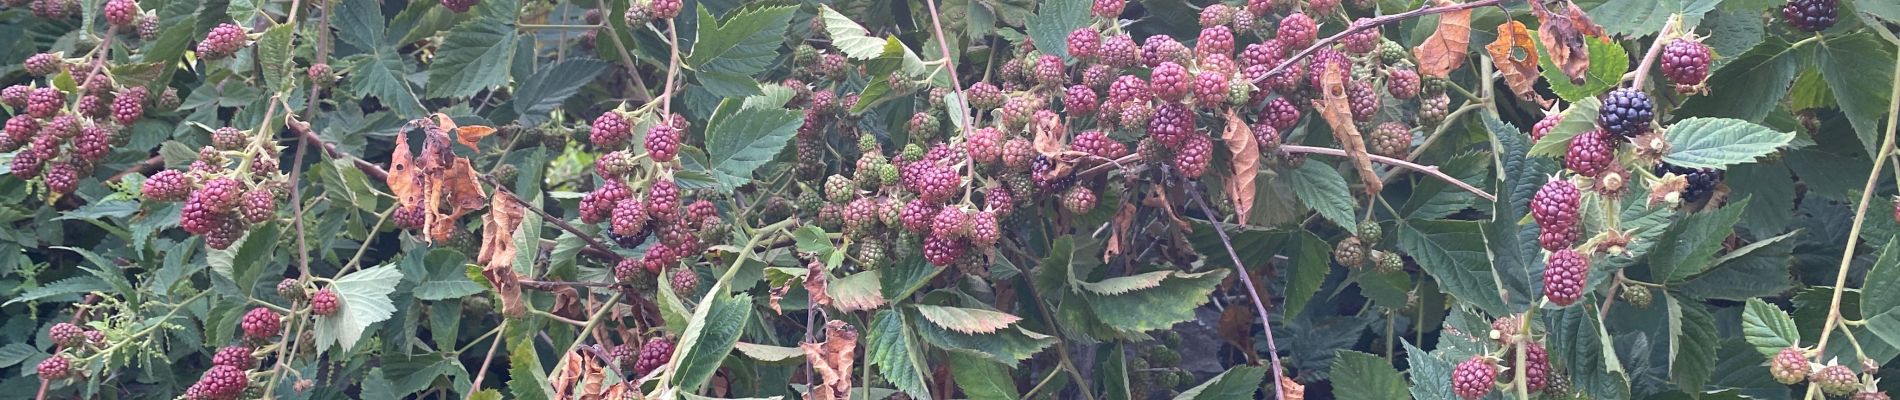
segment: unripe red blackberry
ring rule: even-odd
[[[235,244],[237,240],[242,238],[246,228],[237,217],[232,215],[221,215],[213,220],[214,225],[209,232],[204,234],[205,243],[207,247],[216,250],[224,250]]]
[[[920,112],[913,115],[908,124],[908,128],[913,138],[924,139],[937,137],[941,126],[939,121],[932,112]]]
[[[1792,385],[1805,379],[1810,372],[1811,367],[1802,349],[1795,347],[1787,347],[1778,352],[1769,362],[1770,371],[1775,380],[1785,385]]]
[[[1686,37],[1673,39],[1663,49],[1661,60],[1662,71],[1675,85],[1679,92],[1693,92],[1709,77],[1712,58],[1712,50],[1698,40]]]
[[[144,102],[148,94],[147,90],[143,87],[134,87],[119,93],[113,103],[113,112],[114,118],[121,126],[129,126],[144,114]]]
[[[1204,109],[1209,109],[1220,106],[1226,102],[1228,86],[1228,77],[1223,73],[1212,71],[1204,71],[1195,76],[1194,91],[1197,104],[1196,105]]]
[[[1317,26],[1314,20],[1303,13],[1296,12],[1288,15],[1282,19],[1277,29],[1275,38],[1290,49],[1302,49],[1310,46],[1317,38]]]
[[[681,135],[678,130],[668,124],[654,124],[647,132],[644,144],[650,158],[659,163],[671,162],[679,151]]]
[[[1190,77],[1186,68],[1173,62],[1164,62],[1153,68],[1150,80],[1154,95],[1159,99],[1170,102],[1178,102],[1186,97],[1190,89]]]
[[[1029,169],[1037,154],[1029,140],[1021,137],[1015,137],[1004,141],[1001,158],[1005,168],[1014,171],[1025,171]]]
[[[1100,33],[1092,29],[1084,28],[1073,31],[1067,38],[1068,53],[1073,57],[1083,60],[1090,60],[1095,59],[1100,46],[1101,38]]]
[[[993,85],[987,82],[977,82],[972,84],[966,90],[966,94],[970,99],[970,105],[980,111],[992,110],[1001,106],[1003,102],[1003,97],[1000,89]]]
[[[51,342],[61,347],[70,348],[76,348],[85,344],[85,329],[71,323],[62,322],[55,324],[49,328],[48,335]]]
[[[1341,0],[1308,0],[1306,11],[1323,17],[1328,15],[1332,15],[1340,9]]]
[[[205,38],[197,46],[196,50],[203,59],[214,60],[229,57],[245,46],[248,40],[246,31],[240,26],[230,23],[223,23],[210,30]]]
[[[1346,86],[1353,118],[1357,122],[1369,122],[1377,115],[1380,105],[1380,97],[1368,82],[1358,81]]]
[[[1202,28],[1226,25],[1231,23],[1237,10],[1223,3],[1216,3],[1209,5],[1201,9],[1198,20]]]
[[[39,17],[51,20],[63,20],[70,16],[72,12],[79,9],[76,2],[68,0],[33,0],[31,6],[33,13]]]
[[[1551,376],[1551,366],[1549,360],[1548,352],[1544,346],[1534,341],[1526,341],[1525,358],[1526,363],[1525,372],[1525,380],[1526,388],[1531,392],[1539,392],[1547,389]],[[1507,367],[1515,368],[1516,355],[1512,353],[1507,355],[1505,359]]]
[[[999,119],[1004,128],[1011,131],[1022,131],[1030,122],[1032,116],[1036,110],[1033,95],[1025,94],[1005,97]]]
[[[235,366],[225,365],[213,365],[192,388],[202,396],[197,398],[209,400],[231,400],[240,397],[244,392],[248,384],[248,373],[243,369]],[[192,397],[188,393],[187,397]]]
[[[1354,55],[1365,55],[1377,49],[1379,45],[1380,34],[1380,30],[1376,25],[1367,29],[1361,30],[1349,35],[1343,39],[1343,47],[1345,51]],[[1370,19],[1362,17],[1353,23],[1353,27],[1360,27],[1370,24]]]
[[[233,210],[237,206],[244,189],[241,183],[231,178],[225,177],[219,177],[209,181],[201,188],[193,192],[191,196],[192,202],[203,204],[212,210],[220,213]]]
[[[61,110],[65,104],[65,95],[56,88],[46,87],[34,89],[30,94],[28,98],[27,114],[37,118],[50,118]]]
[[[47,381],[56,381],[65,379],[72,376],[73,371],[71,367],[71,361],[70,357],[63,353],[58,353],[45,359],[38,364],[36,371],[41,379]]]
[[[856,196],[856,192],[853,188],[849,178],[839,174],[834,174],[827,178],[823,186],[826,199],[831,202],[841,204],[849,201]]]
[[[979,249],[988,249],[994,246],[1000,238],[1001,230],[996,213],[986,210],[970,213],[969,224],[969,238],[972,245]]]
[[[1297,124],[1301,116],[1301,110],[1285,97],[1281,97],[1268,101],[1261,114],[1262,119],[1271,127],[1280,131],[1287,131]]]
[[[959,239],[947,238],[937,234],[928,234],[923,240],[922,250],[926,261],[935,266],[947,266],[953,264],[967,252],[967,242]]]
[[[233,127],[222,127],[212,132],[210,136],[212,146],[220,150],[229,151],[242,150],[248,143],[248,137],[241,131]]]
[[[1782,16],[1790,25],[1798,30],[1806,32],[1819,32],[1827,29],[1835,24],[1839,10],[1838,0],[1790,0],[1782,7]]]
[[[1091,10],[1092,15],[1102,19],[1113,20],[1117,19],[1122,13],[1125,7],[1126,0],[1094,0]]]
[[[243,346],[228,346],[220,349],[214,354],[212,366],[226,366],[235,367],[242,370],[247,370],[256,367],[257,359],[252,355],[253,351],[251,348]]]
[[[391,214],[391,219],[395,226],[401,229],[417,229],[422,227],[425,222],[427,212],[419,206],[401,206]],[[583,216],[587,215],[583,212]]]
[[[1277,149],[1282,143],[1282,139],[1277,129],[1265,123],[1257,123],[1251,127],[1258,149],[1264,154],[1269,154]]]
[[[45,76],[58,73],[65,63],[58,54],[52,53],[37,53],[27,58],[23,64],[23,68],[28,74],[36,76]]]
[[[837,53],[826,52],[818,56],[818,61],[814,68],[818,75],[835,81],[842,79],[845,75],[848,67],[846,58],[842,55]]]
[[[1002,155],[1002,149],[1003,133],[992,127],[984,127],[969,132],[964,144],[971,159],[978,164],[990,165],[999,163]]]
[[[1034,74],[1037,83],[1046,86],[1058,87],[1067,82],[1067,75],[1065,71],[1065,66],[1061,58],[1052,54],[1043,54],[1035,61]]]
[[[1145,103],[1151,99],[1152,93],[1149,83],[1141,78],[1131,75],[1122,75],[1110,84],[1107,98],[1110,103],[1121,103],[1131,101],[1141,102]]]
[[[73,162],[68,160],[67,162],[53,162],[48,166],[44,176],[44,181],[50,191],[61,194],[70,194],[76,190],[82,167]]]
[[[1084,69],[1082,76],[1082,85],[1086,88],[1093,90],[1102,90],[1107,89],[1112,82],[1117,76],[1113,67],[1103,64],[1092,64]]]
[[[263,222],[275,218],[276,206],[276,195],[270,188],[258,187],[245,192],[241,201],[241,206],[237,209],[246,221],[254,224]]]
[[[1530,205],[1532,216],[1543,232],[1568,234],[1578,228],[1579,216],[1578,210],[1581,205],[1581,193],[1575,185],[1566,180],[1558,179],[1551,179],[1533,195]],[[1546,241],[1543,246],[1548,251],[1568,247],[1570,243],[1553,243]]]
[[[935,219],[941,208],[937,205],[921,199],[913,199],[906,203],[900,213],[903,228],[912,233],[922,234],[930,232]]]
[[[182,101],[179,97],[175,88],[166,87],[154,102],[154,106],[158,111],[165,112],[174,111],[180,106]]]
[[[1064,111],[1070,115],[1083,116],[1094,114],[1099,107],[1099,101],[1094,90],[1088,86],[1082,85],[1073,85],[1068,88],[1064,100]]]
[[[1075,186],[1062,194],[1061,199],[1061,204],[1064,209],[1072,214],[1083,214],[1093,210],[1095,207],[1098,199],[1095,193],[1086,187],[1082,186]]]
[[[1196,133],[1194,113],[1184,105],[1177,103],[1164,103],[1155,109],[1155,115],[1148,123],[1148,133],[1162,144],[1171,148],[1179,148],[1189,135]]]
[[[1206,171],[1211,161],[1212,153],[1212,139],[1206,135],[1194,134],[1189,136],[1175,155],[1174,166],[1186,179],[1195,180],[1202,176]]]
[[[612,224],[611,228],[614,233],[625,236],[635,235],[645,230],[650,220],[646,212],[646,208],[639,198],[627,198],[617,202],[612,212]]]
[[[1554,304],[1561,307],[1571,305],[1580,299],[1584,290],[1584,284],[1590,270],[1590,261],[1588,257],[1568,248],[1564,248],[1555,251],[1548,257],[1544,275],[1544,294]]]
[[[1457,365],[1452,374],[1452,386],[1455,393],[1461,398],[1467,400],[1476,400],[1489,394],[1495,387],[1497,368],[1493,360],[1483,355],[1476,355]]]
[[[690,268],[681,267],[675,269],[670,275],[670,282],[671,287],[674,292],[683,296],[691,296],[696,294],[700,281],[700,276]]]
[[[683,8],[683,2],[680,0],[652,0],[650,6],[650,10],[653,17],[657,19],[672,19],[678,16],[681,12]]]
[[[478,3],[478,0],[440,0],[440,4],[456,13],[461,13],[466,12]]]
[[[1621,88],[1613,91],[1605,96],[1597,120],[1597,125],[1607,132],[1626,138],[1631,138],[1649,131],[1653,117],[1653,105],[1649,96],[1640,90],[1629,88]]]
[[[107,22],[113,26],[126,27],[133,25],[137,20],[140,14],[139,6],[135,0],[108,0],[104,7],[104,11]]]
[[[602,114],[592,121],[590,136],[590,140],[596,147],[607,148],[621,147],[631,136],[631,126],[618,111],[610,111]]]
[[[1610,168],[1611,164],[1615,162],[1614,152],[1616,143],[1612,138],[1609,133],[1601,129],[1593,129],[1575,136],[1572,140],[1564,159],[1565,166],[1572,171],[1582,176],[1595,177]]]
[[[1562,114],[1554,112],[1547,115],[1534,124],[1531,133],[1533,143],[1539,141],[1563,119]]]
[[[1191,50],[1167,35],[1155,35],[1147,38],[1142,44],[1142,56],[1144,65],[1154,68],[1165,62],[1187,62],[1192,54]]]
[[[1119,158],[1127,153],[1125,145],[1115,141],[1099,130],[1090,130],[1077,135],[1071,145],[1073,149],[1099,157],[1111,159]]]
[[[842,217],[847,232],[858,234],[866,233],[875,227],[879,220],[879,212],[875,201],[869,198],[860,197],[850,201],[844,206]]]
[[[1288,63],[1286,68],[1277,73],[1266,76],[1265,85],[1283,96],[1298,96],[1303,89],[1306,82],[1307,61]]]
[[[253,339],[267,339],[278,335],[281,331],[281,316],[270,309],[260,307],[252,309],[246,313],[242,319],[240,326],[246,337]]]
[[[1130,68],[1139,65],[1143,62],[1141,48],[1132,38],[1125,34],[1112,34],[1104,37],[1097,54],[1102,63],[1117,68]]]
[[[13,116],[6,121],[3,141],[7,144],[5,151],[13,151],[33,141],[40,131],[40,125],[37,120],[28,115],[19,114]]]
[[[0,103],[9,107],[18,108],[26,107],[28,103],[28,98],[33,89],[32,87],[24,85],[13,85],[0,90]]]
[[[336,76],[328,63],[316,63],[309,66],[306,70],[306,77],[315,85],[321,87],[326,87],[335,82]]]
[[[661,178],[652,183],[645,197],[646,204],[650,218],[660,221],[672,221],[677,215],[680,194],[676,183],[670,178]]]
[[[75,107],[77,112],[81,115],[97,119],[103,119],[111,115],[111,106],[105,98],[97,95],[87,94],[80,97]]]
[[[1819,387],[1821,391],[1830,396],[1845,396],[1855,391],[1861,387],[1858,377],[1850,368],[1844,365],[1829,365],[1822,368],[1809,377],[1810,381]]]
[[[307,295],[303,282],[296,278],[287,278],[280,281],[276,288],[278,296],[288,300],[297,301],[306,300]]]
[[[647,341],[642,347],[639,353],[638,360],[633,371],[635,376],[644,376],[664,365],[670,360],[674,351],[674,344],[672,340],[663,338],[655,338]]]
[[[948,239],[956,239],[965,237],[970,231],[971,212],[956,206],[947,206],[939,210],[932,221],[931,234]]]
[[[314,293],[311,298],[312,313],[319,316],[325,316],[332,315],[339,310],[342,305],[337,293],[331,288],[324,288]]]
[[[1225,25],[1208,27],[1202,29],[1196,42],[1195,52],[1198,59],[1205,59],[1212,55],[1231,55],[1235,49],[1235,38],[1233,32]]]
[[[663,241],[653,243],[643,254],[641,261],[644,269],[651,273],[657,274],[669,268],[677,265],[681,257],[676,251]],[[835,206],[832,204],[827,204],[827,206]]]
[[[1420,78],[1415,70],[1408,68],[1394,68],[1388,71],[1387,80],[1387,90],[1395,99],[1406,100],[1416,97],[1419,93],[1421,83]]]
[[[1450,100],[1448,94],[1441,92],[1436,94],[1425,95],[1421,99],[1420,109],[1417,116],[1420,124],[1427,126],[1434,126],[1441,122],[1447,115],[1449,110]]]
[[[1892,400],[1885,392],[1875,391],[1861,391],[1853,394],[1850,398],[1850,400]]]
[[[1373,154],[1396,158],[1405,158],[1411,150],[1413,136],[1408,126],[1400,122],[1386,122],[1381,124],[1373,132],[1369,148]]]

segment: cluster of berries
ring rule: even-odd
[[[48,337],[57,349],[53,355],[41,361],[37,366],[36,372],[43,381],[59,381],[75,377],[84,369],[75,365],[87,356],[105,348],[108,344],[104,333],[98,330],[90,329],[71,323],[56,323],[48,329]]]
[[[615,268],[616,277],[624,282],[634,282],[673,269],[671,283],[676,291],[687,294],[697,287],[698,275],[689,268],[671,268],[681,265],[681,261],[703,252],[708,244],[724,241],[725,225],[715,204],[709,200],[710,194],[699,196],[697,200],[687,200],[676,182],[668,173],[679,154],[682,139],[689,126],[683,115],[659,116],[646,130],[639,152],[631,148],[633,129],[638,121],[637,114],[615,110],[604,113],[591,122],[590,140],[597,148],[612,150],[595,160],[594,172],[604,182],[581,199],[578,210],[583,223],[608,223],[610,237],[626,248],[635,248],[646,242],[649,237],[657,237],[640,258],[624,258]],[[657,170],[643,168],[643,161],[650,161],[660,166]],[[633,187],[644,182],[645,188]]]
[[[1854,400],[1890,400],[1889,395],[1875,386],[1873,378],[1878,374],[1879,364],[1872,359],[1862,359],[1860,372],[1856,372],[1853,368],[1831,361],[1825,365],[1808,361],[1809,350],[1797,347],[1789,347],[1781,350],[1769,361],[1769,369],[1772,377],[1778,382],[1785,385],[1792,385],[1806,380],[1828,396],[1845,397]]]
[[[676,344],[673,339],[661,337],[648,339],[641,345],[637,347],[630,343],[620,344],[610,349],[608,353],[610,357],[614,359],[623,372],[630,373],[635,380],[644,377],[663,366],[669,361],[675,349]]]
[[[1385,273],[1403,271],[1405,264],[1404,257],[1396,251],[1377,249],[1383,239],[1382,228],[1377,221],[1362,221],[1356,235],[1347,237],[1336,243],[1332,254],[1335,261],[1342,266],[1352,269],[1357,269],[1368,266],[1374,267],[1377,271]]]
[[[164,110],[176,109],[179,101],[176,92],[168,87],[156,97],[144,86],[120,87],[103,74],[93,75],[71,92],[50,85],[53,76],[73,68],[71,62],[57,53],[40,53],[28,58],[25,64],[27,72],[46,78],[47,86],[42,87],[26,84],[10,86],[0,90],[0,103],[23,112],[7,119],[0,134],[0,153],[19,150],[11,164],[12,174],[23,179],[41,179],[51,192],[65,194],[73,192],[81,180],[92,175],[95,166],[109,156],[113,148],[129,142],[129,127],[143,117],[148,107]]]
[[[1451,377],[1454,393],[1463,399],[1472,400],[1483,398],[1497,388],[1500,376],[1515,379],[1516,373],[1504,373],[1516,368],[1518,345],[1523,347],[1525,364],[1523,368],[1525,389],[1532,393],[1546,393],[1552,396],[1567,396],[1570,389],[1567,380],[1554,371],[1551,364],[1548,350],[1523,328],[1524,321],[1520,315],[1511,315],[1493,321],[1489,338],[1499,344],[1500,353],[1476,355],[1456,365]]]
[[[147,178],[141,188],[142,196],[149,201],[184,201],[180,216],[180,226],[191,234],[203,236],[208,247],[219,249],[228,248],[254,224],[259,224],[275,218],[278,205],[287,193],[289,182],[279,168],[275,146],[254,146],[249,135],[235,128],[225,127],[211,133],[211,145],[200,149],[198,158],[187,169],[160,171]]]
[[[134,34],[142,40],[152,40],[156,38],[159,28],[159,23],[155,14],[142,10],[136,0],[106,0],[102,8],[104,20],[112,27],[125,28],[118,31],[129,35]],[[52,20],[62,20],[81,16],[82,8],[81,2],[77,0],[5,0],[0,3],[10,8],[27,8],[37,17]]]

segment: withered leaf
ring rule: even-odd
[[[512,266],[517,252],[512,239],[523,218],[523,206],[505,196],[494,196],[489,212],[483,216],[483,228],[481,246],[476,263],[483,265],[483,275],[491,284],[501,298],[504,314],[517,317],[525,314],[525,307],[522,301],[519,277]]]
[[[1569,0],[1535,0],[1530,2],[1533,6],[1533,14],[1540,20],[1539,38],[1554,63],[1574,84],[1583,85],[1590,64],[1588,50],[1584,40],[1585,36],[1600,37],[1604,35],[1603,28],[1593,22],[1583,10]]]
[[[849,400],[852,386],[851,375],[853,370],[854,356],[859,334],[848,324],[840,320],[833,320],[825,323],[826,339],[823,343],[801,343],[800,347],[811,362],[812,371],[817,374],[818,382],[810,387],[810,398],[816,400]]]
[[[1336,140],[1340,143],[1348,158],[1352,161],[1368,195],[1376,195],[1382,190],[1383,182],[1373,170],[1365,145],[1363,137],[1359,133],[1355,122],[1352,118],[1350,102],[1347,98],[1345,84],[1347,71],[1339,64],[1328,64],[1324,71],[1315,71],[1321,74],[1322,96],[1314,101],[1315,107],[1331,128]]]
[[[478,182],[478,175],[467,159],[456,156],[451,148],[451,140],[447,132],[459,129],[447,116],[437,113],[433,121],[421,120],[414,124],[424,129],[424,147],[419,155],[412,155],[408,144],[408,131],[399,132],[390,174],[386,182],[404,207],[421,207],[424,211],[424,241],[429,242],[450,239],[455,233],[459,218],[483,206],[488,197]],[[468,127],[474,132],[493,129],[485,127]]]
[[[1280,379],[1280,391],[1284,400],[1305,400],[1305,386],[1299,383],[1288,376],[1282,375]]]
[[[1046,120],[1032,123],[1033,137],[1033,148],[1038,152],[1045,155],[1052,155],[1062,152],[1066,146],[1067,138],[1067,130],[1058,117]]]
[[[1448,77],[1449,73],[1462,65],[1467,55],[1471,29],[1470,24],[1471,9],[1467,9],[1440,14],[1436,30],[1418,47],[1414,49],[1414,53],[1419,62],[1419,72],[1425,76]],[[1433,3],[1440,7],[1457,4],[1454,0],[1438,0]]]
[[[1131,203],[1124,201],[1112,219],[1110,237],[1105,247],[1103,259],[1106,262],[1123,253],[1123,242],[1131,238],[1130,233],[1136,214],[1136,207]]]
[[[810,296],[809,303],[812,307],[824,306],[828,307],[833,305],[833,301],[828,292],[828,273],[823,262],[815,260],[808,264],[808,272],[804,279],[803,285]]]
[[[1257,358],[1253,344],[1253,333],[1254,327],[1258,322],[1254,318],[1254,313],[1252,309],[1244,307],[1228,307],[1219,318],[1216,332],[1223,340],[1241,350],[1241,354],[1247,355],[1250,363],[1255,362]]]
[[[1544,98],[1535,91],[1534,85],[1539,77],[1538,54],[1527,28],[1521,21],[1510,21],[1499,26],[1497,40],[1485,46],[1493,63],[1507,84],[1520,99],[1536,103],[1543,107],[1548,107],[1552,105],[1550,100]]]
[[[1246,221],[1254,204],[1256,180],[1260,165],[1260,155],[1257,142],[1251,129],[1244,120],[1232,109],[1225,114],[1226,126],[1222,136],[1231,154],[1230,163],[1234,175],[1222,182],[1227,196],[1232,203],[1239,221]]]

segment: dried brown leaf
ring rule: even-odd
[[[1419,72],[1425,76],[1448,77],[1449,73],[1462,65],[1467,55],[1471,29],[1470,23],[1471,9],[1441,13],[1436,30],[1418,47],[1414,49],[1414,53],[1419,62]],[[1441,6],[1457,4],[1452,0],[1437,0],[1434,5]]]
[[[432,120],[417,120],[414,125],[424,128],[424,147],[418,155],[411,152],[407,131],[399,133],[392,160],[391,173],[385,181],[404,207],[420,207],[425,211],[423,229],[425,242],[448,240],[455,235],[461,217],[480,208],[490,200],[478,182],[478,175],[467,159],[455,156],[448,131],[463,132],[474,140],[491,133],[493,128],[477,126],[458,128],[446,115],[436,114]]]
[[[1282,374],[1280,381],[1280,391],[1284,400],[1305,400],[1305,386]]]
[[[1240,350],[1240,353],[1246,355],[1250,364],[1258,360],[1253,345],[1253,330],[1258,321],[1254,319],[1254,313],[1252,309],[1244,307],[1227,307],[1220,316],[1217,327],[1217,334],[1230,345]]]
[[[815,260],[808,264],[808,272],[804,279],[803,285],[810,297],[809,304],[814,307],[823,306],[833,306],[833,301],[828,292],[828,275],[823,262]]]
[[[1352,117],[1351,106],[1346,94],[1345,84],[1347,71],[1342,66],[1335,63],[1327,65],[1324,71],[1315,71],[1321,74],[1322,95],[1320,99],[1314,100],[1314,106],[1332,129],[1332,133],[1354,165],[1368,195],[1376,195],[1382,190],[1383,182],[1374,172],[1364,142]]]
[[[1041,154],[1050,155],[1063,152],[1067,142],[1067,129],[1057,118],[1030,124],[1033,131],[1033,148]]]
[[[504,196],[493,196],[491,200],[490,211],[483,216],[481,245],[476,262],[486,267],[492,267],[499,263],[505,266],[513,261],[516,251],[513,244],[513,237],[524,216],[524,209],[521,204]]]
[[[1585,36],[1603,37],[1604,32],[1602,27],[1594,23],[1582,9],[1568,0],[1531,0],[1534,15],[1540,20],[1539,38],[1554,63],[1574,84],[1583,85],[1590,63],[1588,49],[1584,41]]]
[[[800,347],[811,362],[812,371],[817,374],[818,382],[810,387],[810,400],[848,400],[853,383],[851,377],[858,338],[858,333],[848,324],[840,320],[833,320],[825,324],[826,340],[821,343],[801,343]]]
[[[1226,124],[1222,137],[1231,153],[1230,163],[1234,175],[1223,182],[1224,189],[1236,212],[1238,220],[1243,221],[1247,220],[1255,200],[1257,175],[1260,167],[1260,155],[1257,142],[1250,127],[1235,111],[1230,110],[1225,114]]]
[[[1104,250],[1103,261],[1108,261],[1124,252],[1123,242],[1130,238],[1130,234],[1136,214],[1136,207],[1131,203],[1123,202],[1112,220],[1110,236]]]
[[[1528,29],[1521,21],[1510,21],[1499,26],[1497,39],[1485,47],[1497,69],[1513,92],[1521,99],[1536,103],[1543,107],[1548,107],[1552,105],[1550,100],[1544,98],[1535,91],[1534,86],[1539,77],[1538,54]]]

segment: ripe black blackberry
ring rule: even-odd
[[[1835,24],[1839,10],[1838,0],[1790,0],[1782,7],[1782,17],[1793,27],[1804,32],[1819,32],[1829,28]]]
[[[1656,165],[1655,172],[1657,176],[1673,173],[1687,178],[1688,184],[1682,193],[1681,200],[1686,203],[1692,203],[1707,199],[1722,180],[1724,174],[1722,170],[1711,168],[1698,169],[1676,166],[1671,164],[1664,163]]]
[[[1610,133],[1626,139],[1648,132],[1653,118],[1653,104],[1648,94],[1633,88],[1621,88],[1613,91],[1604,97],[1597,119],[1598,126]]]

